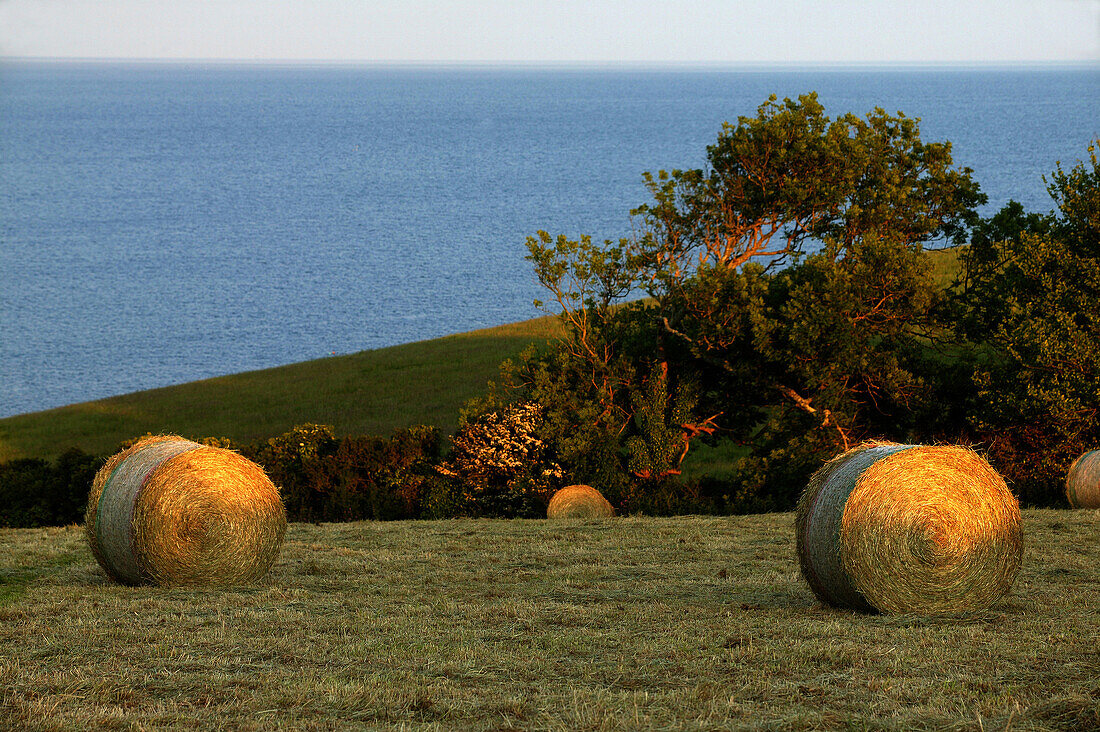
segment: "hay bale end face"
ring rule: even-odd
[[[94,477],[85,518],[85,535],[98,562],[112,579],[125,584],[194,585],[230,585],[253,581],[267,572],[277,558],[286,529],[286,515],[278,491],[260,467],[233,451],[204,446],[176,436],[160,436],[144,439],[109,459]]]
[[[799,502],[796,517],[797,548],[803,576],[819,599],[833,606],[871,612],[932,614],[973,611],[988,607],[1010,590],[1022,558],[1021,516],[1018,503],[999,474],[978,454],[964,447],[866,443],[833,459],[813,475]]]
[[[1066,483],[1066,495],[1071,508],[1100,508],[1100,450],[1092,450],[1078,457],[1068,469]]]
[[[564,487],[555,493],[550,500],[547,511],[547,518],[552,519],[566,519],[571,518],[588,519],[613,517],[615,513],[613,507],[599,491],[590,486],[581,484]]]

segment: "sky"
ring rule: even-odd
[[[0,57],[124,59],[453,63],[680,65],[762,65],[1099,63],[1100,59],[1100,0],[487,0],[482,2],[445,0],[0,0]]]

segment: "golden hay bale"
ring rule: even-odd
[[[1066,481],[1066,493],[1070,506],[1074,508],[1100,508],[1100,450],[1092,450],[1078,457],[1068,469]]]
[[[927,614],[981,610],[1009,592],[1023,555],[1019,504],[999,474],[978,454],[964,447],[865,443],[833,459],[813,475],[799,502],[796,518],[797,546],[802,573],[818,598],[831,605],[866,611]]]
[[[613,517],[615,513],[613,507],[600,492],[590,486],[581,484],[564,487],[555,493],[550,500],[547,511],[547,518],[552,519],[578,518],[585,519]]]
[[[258,465],[229,450],[204,446],[176,436],[159,436],[143,439],[109,459],[93,479],[85,520],[85,533],[93,553],[110,578],[125,584],[196,585],[227,585],[253,581],[267,572],[277,557],[286,529],[286,514],[277,489]]]

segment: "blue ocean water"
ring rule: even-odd
[[[630,232],[629,210],[646,200],[642,171],[700,166],[723,121],[752,114],[770,93],[791,97],[816,89],[829,114],[864,113],[877,106],[922,118],[922,139],[952,141],[956,164],[970,166],[990,200],[987,214],[1014,197],[1031,210],[1051,210],[1042,177],[1059,161],[1071,166],[1100,133],[1100,69],[760,71],[668,71],[7,63],[0,68],[0,417],[173,383],[429,338],[535,316],[532,299],[541,295],[525,257],[524,238],[538,230],[613,239]]]

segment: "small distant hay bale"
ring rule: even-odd
[[[1021,517],[1018,502],[997,472],[978,453],[964,447],[865,443],[833,459],[814,474],[799,501],[796,518],[797,547],[803,576],[817,596],[829,605],[869,612],[933,614],[982,610],[1010,591],[1022,558]]]
[[[1100,450],[1092,450],[1078,457],[1068,469],[1066,481],[1066,493],[1070,506],[1074,508],[1100,508]]]
[[[228,585],[251,582],[266,573],[277,558],[286,530],[286,514],[277,489],[259,466],[233,451],[209,447],[175,436],[148,437],[110,458],[94,477],[85,518],[85,533],[93,553],[109,577],[123,584],[194,585]]]
[[[547,511],[547,518],[552,519],[564,519],[573,518],[586,519],[607,518],[615,516],[614,508],[599,491],[588,485],[579,484],[565,487],[556,492],[550,500]]]

